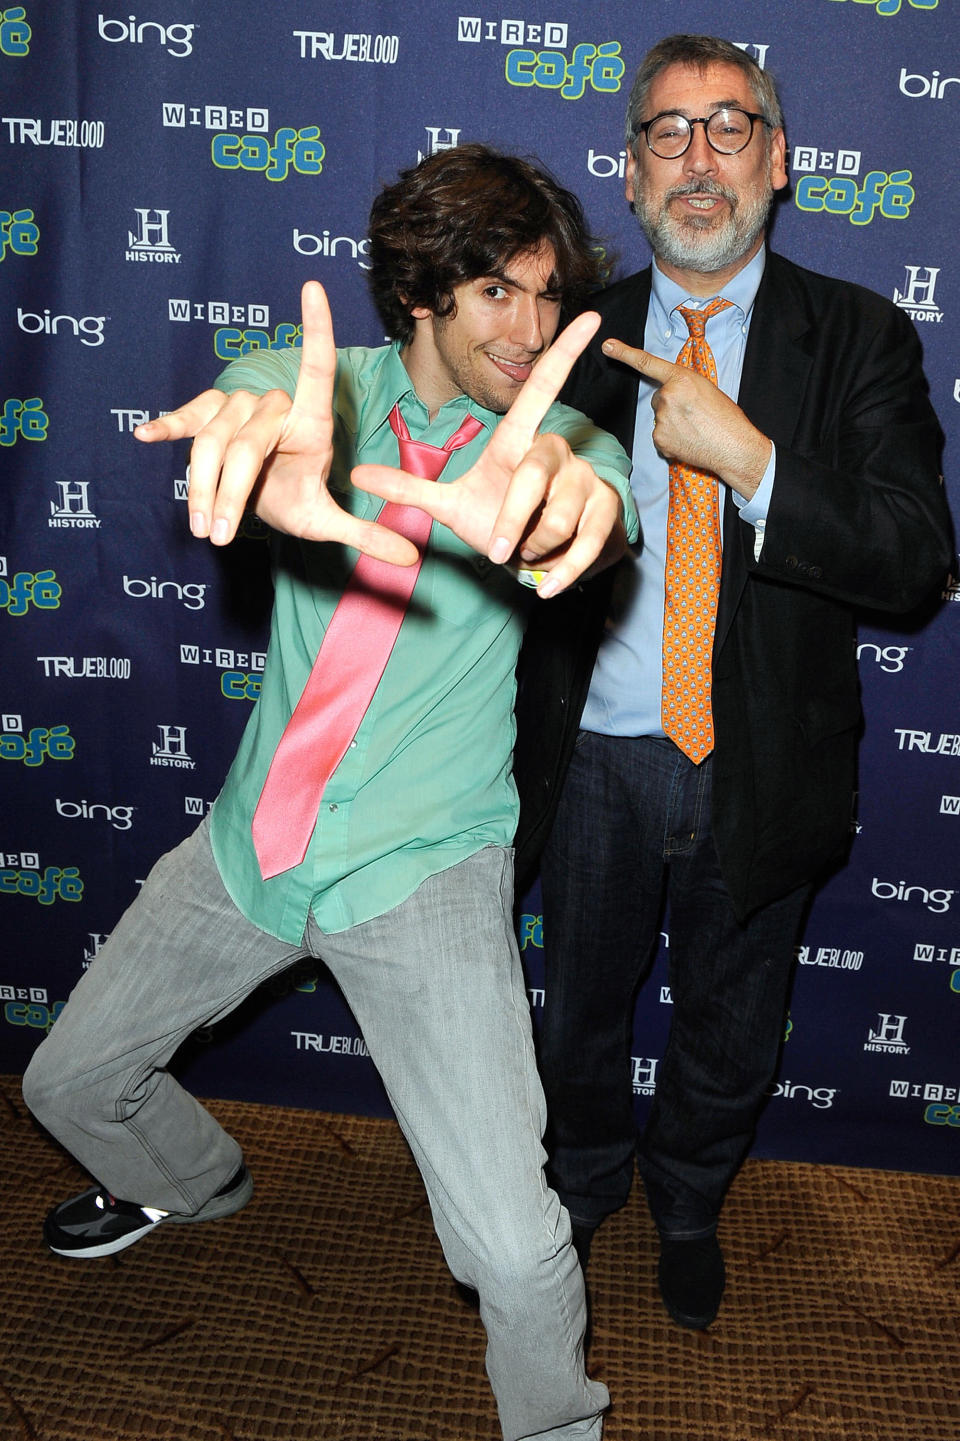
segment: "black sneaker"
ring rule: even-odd
[[[98,1258],[114,1254],[130,1246],[165,1221],[188,1223],[217,1219],[234,1213],[247,1204],[253,1193],[253,1180],[243,1163],[233,1177],[195,1214],[172,1213],[114,1198],[103,1188],[96,1186],[62,1203],[51,1211],[44,1221],[43,1232],[46,1243],[56,1254],[73,1258]]]

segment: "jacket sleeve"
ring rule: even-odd
[[[805,414],[818,416],[816,433],[777,442],[776,476],[759,562],[746,546],[748,568],[763,576],[800,585],[853,605],[903,612],[917,605],[945,576],[953,556],[952,529],[939,468],[941,432],[928,398],[919,342],[910,319],[888,302],[860,291],[858,297],[845,297],[857,324],[848,345],[838,345],[826,364],[812,365]]]

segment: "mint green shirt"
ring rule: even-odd
[[[528,607],[540,603],[504,568],[492,564],[435,521],[412,597],[386,670],[354,740],[326,787],[303,864],[267,881],[261,877],[251,838],[252,817],[272,756],[305,684],[357,552],[338,544],[272,536],[275,598],[261,692],[210,820],[213,851],[226,888],[244,915],[262,930],[295,944],[301,940],[311,908],[322,932],[337,932],[386,912],[408,897],[429,876],[457,864],[489,843],[511,846],[519,815],[512,774],[514,671]],[[354,515],[374,519],[384,502],[350,486],[350,469],[359,462],[398,465],[397,443],[387,419],[398,400],[412,438],[441,446],[470,411],[485,427],[470,444],[454,452],[438,484],[454,479],[475,463],[500,417],[462,395],[444,405],[432,424],[407,375],[396,344],[380,349],[339,349],[335,391],[335,455],[328,483],[340,504]],[[554,404],[541,428],[562,435],[622,497],[630,539],[637,537],[637,517],[628,485],[629,461],[619,444],[573,409]],[[223,391],[295,390],[301,351],[259,351],[232,363],[215,382]]]

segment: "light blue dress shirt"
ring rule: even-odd
[[[640,377],[631,484],[641,520],[643,543],[632,568],[622,562],[615,585],[612,607],[598,655],[581,724],[584,729],[608,735],[664,735],[661,720],[662,645],[669,464],[656,452],[652,437],[654,419],[649,400],[656,386]],[[731,306],[707,321],[706,337],[716,359],[719,388],[736,401],[754,302],[766,260],[762,246],[755,257],[721,290]],[[650,353],[675,363],[689,332],[678,306],[701,309],[715,297],[693,298],[654,265],[643,347]],[[755,555],[759,557],[775,474],[775,450],[757,491],[749,501],[733,493],[742,519],[755,526]],[[721,524],[726,487],[719,484]]]

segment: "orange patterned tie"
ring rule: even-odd
[[[669,496],[664,607],[662,716],[663,731],[696,765],[713,750],[714,738],[711,704],[711,663],[721,566],[721,552],[717,476],[678,462],[669,466]],[[678,307],[690,331],[676,363],[690,367],[717,384],[716,362],[704,336],[707,320],[730,306],[731,302],[717,297],[701,310]]]

